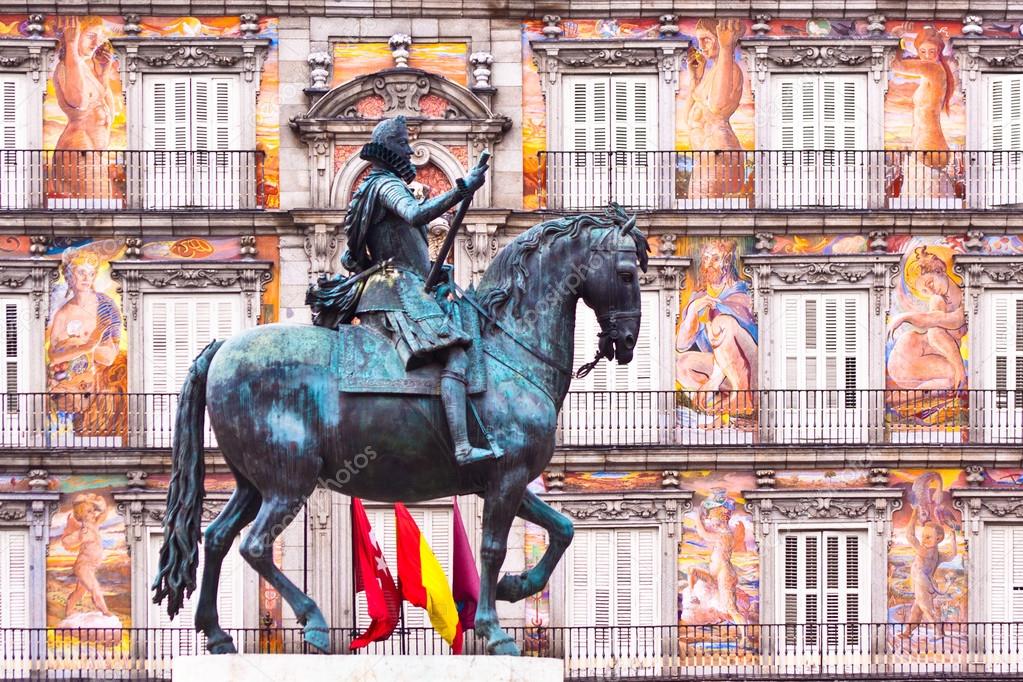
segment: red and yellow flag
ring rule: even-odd
[[[419,528],[403,504],[395,503],[397,546],[398,582],[403,598],[413,605],[426,609],[433,627],[450,646],[456,654],[461,653],[463,634],[458,612],[449,584],[440,565]]]

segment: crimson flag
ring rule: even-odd
[[[453,532],[452,589],[463,631],[473,629],[476,611],[479,600],[480,578],[462,520],[456,497],[453,497]]]
[[[371,623],[365,632],[353,640],[351,646],[352,651],[373,642],[388,639],[398,624],[401,598],[397,587],[384,559],[380,546],[373,533],[361,501],[353,497],[352,504],[353,551],[355,562],[354,568],[356,577],[355,592],[365,591]]]

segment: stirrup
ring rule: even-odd
[[[470,447],[466,452],[460,453],[456,450],[455,455],[456,463],[460,466],[464,466],[478,462],[493,459],[498,459],[499,455],[490,449],[484,448]]]

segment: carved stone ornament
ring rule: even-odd
[[[668,496],[662,491],[655,494],[640,496],[632,493],[627,499],[616,496],[567,497],[549,498],[551,502],[563,513],[575,521],[611,521],[618,522],[641,521],[676,522],[681,519],[681,514],[691,508],[691,493],[680,493],[676,496]]]
[[[59,497],[59,493],[40,490],[34,490],[26,493],[0,493],[0,524],[6,524],[18,526],[28,526],[34,539],[39,540],[45,538],[50,524],[50,517],[56,510]]]
[[[11,260],[0,260],[0,291],[5,290],[10,293],[29,293],[32,314],[35,319],[44,319],[50,288],[59,276],[59,261],[47,260],[9,259]]]
[[[870,41],[832,41],[810,42],[806,39],[790,40],[780,40],[763,36],[741,39],[740,44],[748,50],[752,71],[757,74],[757,81],[764,82],[767,72],[782,71],[820,72],[829,71],[869,71],[876,82],[881,82],[885,75],[887,66],[887,54],[898,45],[898,40],[877,38]]]
[[[309,272],[310,280],[314,281],[321,275],[332,274],[335,270],[334,265],[338,252],[338,236],[334,226],[325,224],[315,224],[307,228],[303,246],[309,262]]]
[[[28,74],[34,83],[39,83],[41,78],[45,79],[46,72],[50,58],[56,47],[56,40],[34,37],[27,39],[6,39],[0,40],[0,67],[6,70]]]
[[[758,488],[774,488],[776,483],[776,472],[773,470],[763,470],[755,470],[756,482]]]
[[[139,73],[187,70],[235,73],[241,74],[246,81],[253,81],[260,72],[269,46],[269,39],[253,38],[230,39],[224,38],[172,38],[152,39],[133,36],[112,39],[111,43],[117,52],[120,59],[122,75],[130,83],[135,83]]]
[[[166,491],[136,489],[114,492],[113,496],[117,510],[124,520],[126,538],[130,549],[135,543],[145,540],[148,528],[156,528],[162,525],[166,511]],[[227,501],[229,494],[213,492],[207,494],[202,506],[201,516],[203,523],[208,523],[215,519]]]
[[[891,515],[902,507],[902,490],[872,489],[781,490],[764,490],[744,491],[743,496],[747,499],[746,508],[754,516],[754,525],[760,537],[768,537],[771,524],[782,523],[787,524],[843,519],[868,521],[873,524],[876,532],[880,534],[886,531],[890,523]]]
[[[471,280],[476,285],[499,250],[499,244],[497,236],[497,225],[485,224],[470,224],[465,226],[464,236],[462,240],[463,249],[469,260]]]
[[[750,28],[753,33],[757,35],[766,35],[771,29],[770,23],[772,19],[772,16],[768,14],[758,14],[753,17],[753,22]]]
[[[680,473],[678,470],[666,470],[661,473],[662,480],[661,481],[662,488],[669,489],[680,489],[680,482],[681,484]]]
[[[473,52],[468,59],[473,69],[474,85],[474,89],[489,89],[492,87],[491,82],[492,66],[494,59],[493,55],[488,52]]]
[[[321,51],[316,51],[309,54],[307,58],[307,62],[310,67],[310,89],[317,90],[325,90],[328,86],[328,81],[332,64],[332,57],[329,52]]]
[[[952,41],[962,74],[961,85],[965,86],[965,82],[976,80],[982,72],[1017,72],[1023,69],[1023,39],[998,38],[954,37]]]
[[[546,489],[549,491],[560,491],[564,489],[564,484],[565,474],[561,471],[546,471],[545,476]]]
[[[834,285],[843,285],[847,287],[867,289],[873,293],[874,314],[879,315],[887,309],[887,303],[894,280],[900,269],[900,257],[896,254],[880,254],[825,256],[796,256],[763,254],[757,253],[745,257],[743,267],[744,273],[753,279],[754,296],[759,302],[759,314],[767,314],[771,295],[775,288],[813,289]]]
[[[666,14],[659,17],[659,21],[658,34],[664,37],[668,37],[676,35],[680,32],[680,28],[678,24],[679,16],[672,14]]]
[[[388,41],[388,46],[391,52],[395,68],[407,68],[410,54],[409,48],[411,47],[412,39],[410,35],[398,33],[391,36]]]
[[[609,69],[647,73],[658,72],[666,83],[677,85],[678,73],[682,63],[681,57],[688,51],[689,41],[678,37],[668,37],[656,41],[642,40],[611,40],[603,41],[581,40],[560,40],[556,42],[537,40],[530,42],[534,62],[537,66],[545,96],[548,89],[558,81],[560,74],[568,72],[588,73]]]
[[[964,292],[968,311],[972,317],[980,314],[980,303],[986,289],[1013,289],[1023,287],[1023,263],[1016,256],[997,256],[969,253],[953,255],[954,271],[964,279]]]
[[[553,40],[559,39],[565,31],[560,27],[561,17],[557,15],[545,15],[543,18],[544,27],[542,29],[542,33],[546,39]]]
[[[1023,517],[1023,490],[970,487],[963,489],[955,489],[951,491],[954,506],[963,512],[964,526],[973,534],[979,534],[985,521],[997,521],[1005,519],[1017,519]]]
[[[259,299],[267,284],[272,278],[272,264],[267,261],[244,261],[202,262],[184,262],[172,265],[157,262],[115,261],[111,263],[111,276],[118,284],[118,290],[123,296],[122,302],[129,321],[139,320],[140,294],[144,291],[163,291],[167,289],[213,289],[239,292],[243,296],[245,317],[253,321],[257,319]]]

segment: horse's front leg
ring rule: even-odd
[[[519,655],[519,649],[512,638],[501,628],[497,617],[495,601],[497,594],[498,576],[506,555],[508,533],[521,503],[527,484],[527,472],[520,468],[513,470],[499,470],[488,485],[484,495],[483,536],[481,550],[480,596],[475,619],[475,631],[487,640],[487,651],[492,655]]]
[[[527,489],[517,514],[520,518],[540,526],[548,532],[550,543],[541,559],[533,568],[518,574],[506,574],[500,580],[497,587],[497,598],[503,601],[515,602],[539,592],[546,585],[558,563],[571,542],[574,534],[574,529],[571,521],[542,500],[534,493]]]

